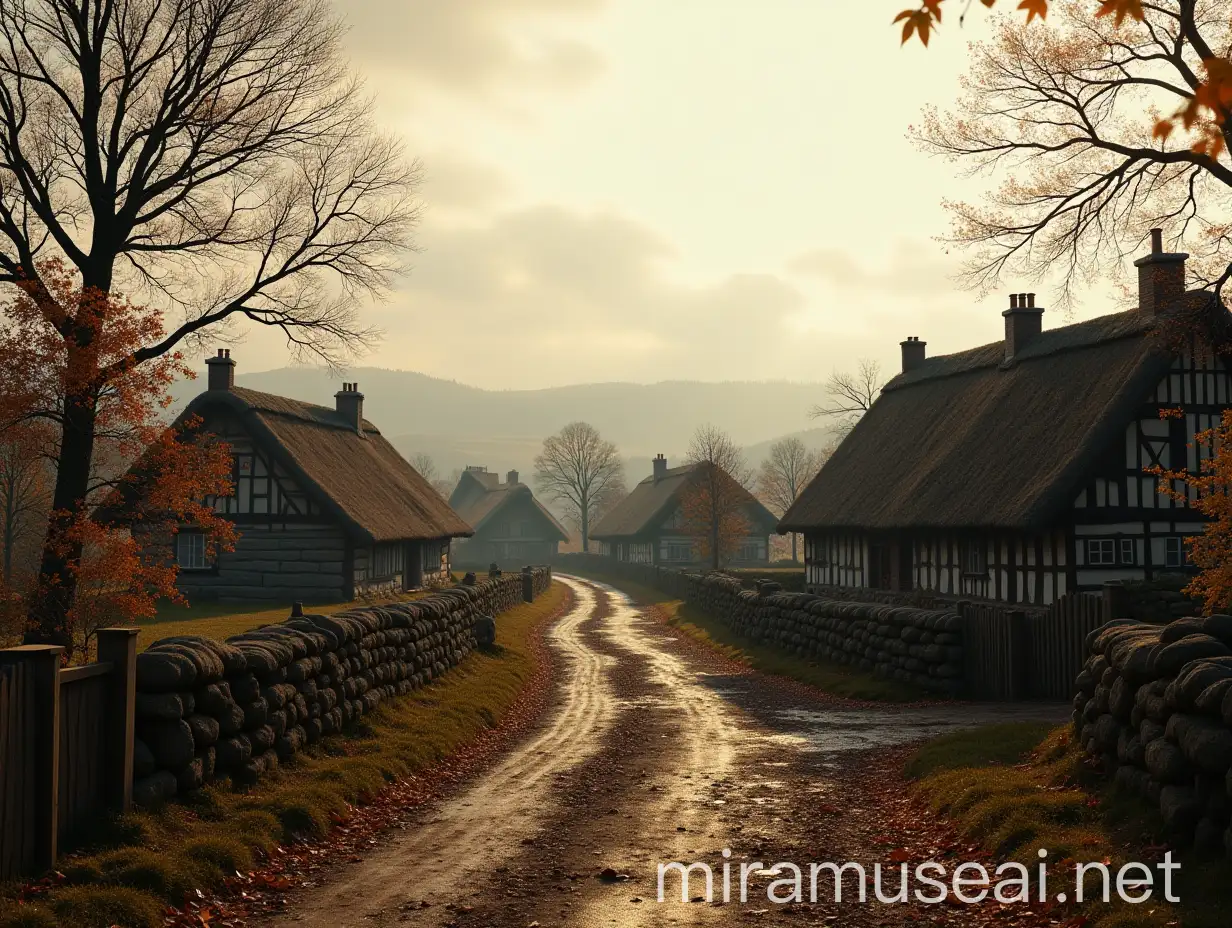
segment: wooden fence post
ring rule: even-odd
[[[534,598],[534,583],[533,568],[529,566],[524,566],[521,571],[522,581],[522,594],[524,602],[529,603],[533,602]]]
[[[64,647],[51,645],[26,645],[0,651],[0,663],[22,663],[29,674],[33,737],[22,748],[29,747],[28,771],[34,776],[33,804],[34,838],[32,852],[27,865],[30,873],[41,873],[54,867],[57,855],[60,740],[59,670]]]
[[[108,628],[97,631],[99,661],[112,664],[112,670],[108,676],[106,722],[108,730],[104,733],[105,763],[103,778],[105,803],[114,810],[122,813],[130,810],[132,799],[134,743],[135,733],[136,651],[138,628]]]
[[[1103,617],[1105,622],[1120,618],[1129,618],[1129,598],[1128,591],[1120,580],[1110,580],[1104,582],[1102,588],[1103,610]]]
[[[1027,614],[1020,610],[1011,610],[1008,615],[1009,625],[1009,700],[1019,700],[1028,698],[1031,669],[1031,655]]]

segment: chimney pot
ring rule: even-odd
[[[1006,361],[1011,361],[1024,349],[1026,345],[1042,332],[1042,308],[1036,307],[1033,293],[1010,294],[1010,308],[1002,312],[1005,322],[1005,333],[1004,344]]]
[[[926,358],[926,342],[920,341],[919,336],[909,336],[906,340],[900,343],[902,364],[902,372],[906,373],[922,364]]]
[[[207,369],[207,390],[231,390],[234,386],[234,377],[235,361],[230,358],[229,350],[219,348],[215,357],[207,357],[205,361]]]
[[[1189,255],[1185,253],[1171,253],[1163,251],[1162,229],[1151,229],[1150,233],[1151,239],[1151,253],[1133,262],[1138,269],[1139,310],[1147,316],[1159,316],[1169,311],[1185,294],[1185,263]]]
[[[359,435],[363,436],[363,394],[357,391],[357,383],[343,383],[343,389],[335,394],[336,406],[336,411]]]
[[[519,482],[519,472],[516,470],[511,470],[507,472],[506,479],[507,484],[511,486],[517,485]]]

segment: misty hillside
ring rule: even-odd
[[[627,460],[630,484],[651,473],[650,459],[662,452],[673,462],[681,460],[696,426],[709,422],[726,430],[746,450],[751,465],[759,464],[772,440],[795,433],[812,448],[828,443],[826,429],[813,427],[806,410],[824,396],[823,385],[780,382],[709,383],[669,381],[648,385],[625,383],[587,384],[537,390],[496,391],[477,388],[417,373],[358,367],[347,372],[365,395],[365,415],[408,457],[420,452],[431,454],[442,477],[466,465],[483,465],[501,473],[515,468],[528,477],[542,440],[572,420],[586,420],[617,445]],[[317,368],[288,368],[244,374],[241,357],[236,379],[239,385],[330,406],[340,382]],[[202,388],[203,379],[177,386],[177,407]]]

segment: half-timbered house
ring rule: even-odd
[[[654,459],[652,475],[642,480],[629,495],[604,516],[590,532],[598,554],[628,562],[682,566],[698,565],[704,562],[697,538],[689,533],[683,505],[696,464],[669,468],[665,457],[660,454]],[[769,539],[775,528],[775,517],[750,493],[743,491],[747,499],[743,507],[748,534],[733,545],[733,553],[726,563],[730,566],[763,566],[769,561]]]
[[[1216,423],[1232,402],[1228,362],[1196,347],[1177,320],[1203,309],[1215,311],[1210,294],[1184,291],[1185,255],[1165,253],[1156,231],[1151,254],[1138,260],[1138,308],[1044,331],[1033,294],[1014,294],[1006,311],[1004,340],[954,354],[927,358],[923,340],[902,341],[902,368],[779,523],[779,531],[805,534],[806,583],[949,594],[1021,603],[1049,603],[1071,590],[1093,589],[1110,579],[1143,579],[1187,569],[1185,539],[1203,530],[1203,520],[1188,502],[1160,492],[1160,480],[1148,468],[1196,471],[1206,449],[1193,436]]]
[[[552,514],[534,495],[530,487],[520,481],[517,470],[509,471],[503,484],[498,475],[481,466],[470,466],[463,472],[449,500],[450,505],[473,529],[474,535],[456,545],[455,563],[475,566],[497,564],[508,568],[549,562],[556,556],[560,542],[568,541],[568,532]]]
[[[188,525],[181,527],[174,541],[179,586],[191,599],[338,601],[362,595],[412,589],[449,577],[451,538],[469,536],[471,529],[362,414],[364,396],[352,382],[335,394],[336,406],[330,408],[236,386],[229,350],[207,359],[208,388],[190,402],[181,417],[198,416],[204,429],[229,443],[233,458],[233,494],[213,500],[214,508],[235,523],[240,537],[233,550],[207,559],[203,535]]]

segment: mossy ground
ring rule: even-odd
[[[1080,748],[1072,742],[1068,727],[1054,728],[1036,723],[1015,723],[982,727],[931,740],[911,756],[904,771],[935,811],[950,818],[964,836],[980,843],[1000,862],[1016,861],[1036,867],[1039,848],[1047,848],[1053,889],[1058,878],[1073,882],[1072,864],[1060,867],[1062,861],[1093,863],[1107,861],[1113,875],[1123,864],[1144,859],[1144,849],[1159,844],[1163,823],[1140,799],[1122,794],[1087,768]],[[1186,928],[1215,928],[1227,925],[1232,896],[1228,862],[1184,853],[1173,855],[1182,864],[1173,881],[1180,903],[1164,903],[1157,869],[1155,894],[1146,904],[1088,902],[1081,912],[1089,928],[1163,928],[1182,924]],[[1089,871],[1087,878],[1088,893],[1095,893],[1101,878]]]
[[[137,811],[101,825],[82,850],[60,861],[59,867],[69,881],[38,905],[16,905],[14,885],[0,893],[0,928],[38,928],[57,924],[66,928],[158,928],[165,902],[180,903],[186,891],[220,884],[225,876],[251,868],[255,848],[268,849],[297,835],[322,836],[331,828],[331,817],[394,780],[424,770],[464,747],[484,730],[497,726],[535,671],[533,629],[561,606],[568,594],[563,584],[555,583],[537,602],[505,612],[498,619],[498,647],[472,653],[462,664],[420,691],[381,706],[345,737],[325,738],[247,793],[235,793],[224,780],[188,799],[148,811]]]

